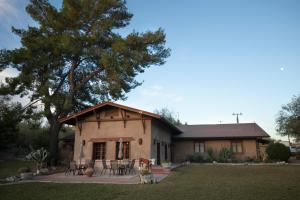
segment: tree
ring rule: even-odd
[[[18,123],[22,120],[23,116],[22,108],[21,104],[17,103],[9,103],[10,99],[9,97],[0,97],[0,147],[2,148],[6,148],[6,147],[15,143],[18,132]]]
[[[166,119],[170,122],[175,125],[182,125],[182,123],[178,118],[176,119],[174,112],[165,107],[161,109],[158,109],[154,110],[154,113],[161,115],[162,117]]]
[[[299,139],[300,137],[300,94],[298,97],[296,96],[293,97],[291,102],[286,105],[282,106],[282,110],[279,112],[279,116],[276,120],[278,133],[284,136],[294,137],[295,139]]]
[[[267,156],[268,154],[268,159],[276,161],[283,161],[287,162],[290,156],[290,151],[289,147],[286,146],[280,143],[271,143],[267,146],[266,150]]]
[[[21,38],[21,47],[13,50],[0,50],[0,69],[11,67],[21,71],[16,78],[6,78],[6,85],[2,84],[1,89],[1,94],[8,94],[28,96],[33,104],[39,100],[43,105],[43,115],[48,119],[50,136],[50,158],[57,159],[58,139],[58,133],[62,126],[59,122],[59,118],[99,102],[110,100],[125,99],[128,91],[142,84],[134,79],[139,73],[143,73],[145,69],[153,65],[162,65],[169,54],[170,50],[164,47],[165,43],[165,35],[162,29],[140,33],[134,31],[126,36],[119,35],[118,31],[128,25],[133,15],[127,11],[125,0],[64,0],[61,8],[57,9],[46,0],[31,0],[30,4],[26,7],[26,11],[38,25],[37,27],[29,27],[25,29],[17,29],[13,27],[12,31]]]

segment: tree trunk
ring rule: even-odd
[[[58,120],[58,118],[53,117],[50,119],[48,119],[49,125],[50,125],[49,130],[49,137],[50,135],[49,142],[49,149],[50,153],[49,158],[50,163],[52,166],[57,164],[58,156],[58,138],[59,132],[62,126],[61,125]]]

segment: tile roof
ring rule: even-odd
[[[241,123],[237,124],[221,124],[199,125],[182,125],[177,127],[182,130],[183,133],[178,135],[173,138],[177,139],[191,139],[200,138],[198,139],[205,138],[211,138],[209,139],[218,138],[255,138],[270,137],[262,128],[255,123]]]

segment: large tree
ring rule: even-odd
[[[300,139],[300,95],[297,97],[293,97],[292,101],[286,105],[282,106],[282,110],[279,112],[279,116],[276,120],[277,126],[277,130],[281,135],[286,136],[294,137],[296,139]]]
[[[99,102],[109,100],[125,99],[127,92],[141,84],[134,78],[152,65],[162,65],[169,54],[169,49],[165,48],[165,35],[162,29],[140,33],[135,31],[125,36],[120,33],[120,29],[127,26],[133,15],[128,11],[124,0],[64,0],[60,9],[55,8],[46,0],[32,0],[26,8],[27,12],[38,25],[34,27],[30,26],[26,29],[11,28],[13,32],[21,38],[21,47],[13,50],[2,49],[0,53],[0,69],[11,67],[21,71],[17,78],[6,78],[6,85],[2,84],[1,89],[2,94],[28,96],[32,103],[39,101],[43,103],[43,113],[49,122],[50,130],[50,158],[57,158],[58,133],[62,126],[59,122],[59,118]]]

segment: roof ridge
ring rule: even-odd
[[[249,123],[251,122],[247,123],[229,123],[215,124],[190,124],[184,125],[186,124],[180,125],[178,126],[195,126],[210,125],[239,125],[254,124],[258,124],[254,122]]]

